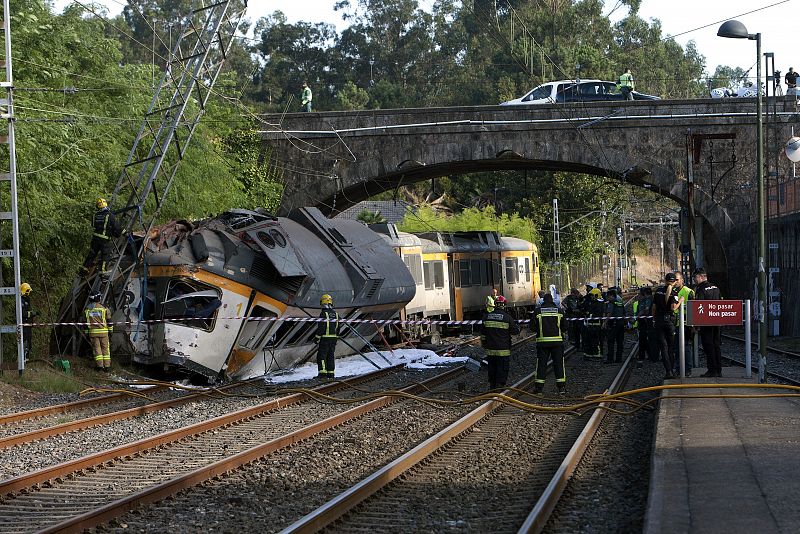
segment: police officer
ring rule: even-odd
[[[719,326],[700,326],[699,331],[700,337],[703,348],[706,355],[707,365],[707,372],[702,375],[704,377],[721,377],[722,368],[721,351],[721,332]],[[697,268],[694,273],[694,278],[696,285],[695,292],[697,300],[721,300],[721,296],[719,288],[708,281],[707,274],[704,268]]]
[[[38,312],[32,310],[31,305],[30,296],[33,288],[27,282],[23,282],[20,287],[22,318],[23,323],[29,324],[38,314]],[[22,328],[23,341],[24,357],[26,361],[31,350],[32,344],[32,326],[26,326]]]
[[[584,304],[583,313],[585,318],[586,328],[586,337],[583,344],[584,350],[584,359],[598,360],[602,359],[602,354],[600,342],[600,336],[602,320],[605,313],[604,307],[605,303],[602,299],[601,291],[597,288],[593,288],[584,300]]]
[[[506,298],[499,294],[494,300],[494,310],[488,310],[483,314],[481,329],[481,343],[485,353],[488,366],[488,378],[490,390],[506,386],[510,366],[511,344],[511,336],[520,333],[519,325],[513,317],[506,310]]]
[[[338,337],[338,322],[339,318],[337,313],[333,308],[333,301],[331,295],[327,294],[323,294],[320,300],[320,304],[322,308],[319,318],[321,319],[318,324],[315,339],[318,343],[317,357],[318,369],[318,378],[325,379],[333,379],[335,367],[335,350]]]
[[[120,237],[123,233],[117,221],[115,216],[108,207],[107,201],[103,198],[96,199],[96,211],[93,218],[93,227],[94,231],[90,245],[90,253],[81,269],[82,274],[86,274],[94,264],[99,254],[101,260],[100,271],[106,273],[107,263],[111,256],[113,249],[112,238]]]
[[[92,346],[94,359],[97,369],[102,370],[110,370],[111,366],[111,359],[109,338],[109,334],[113,329],[113,325],[109,324],[110,313],[108,309],[103,306],[101,302],[102,297],[100,293],[96,293],[89,296],[89,303],[85,311],[85,315],[87,326],[87,330]]]
[[[582,316],[581,309],[582,299],[580,293],[577,288],[572,288],[569,295],[564,300],[563,305],[565,312],[565,316],[568,321],[568,330],[570,340],[578,353],[581,351],[581,341],[582,321],[580,320]]]
[[[559,395],[566,395],[566,382],[563,352],[563,335],[565,324],[564,317],[554,302],[552,295],[546,294],[542,306],[536,309],[532,314],[531,327],[537,338],[537,361],[534,394],[542,393],[546,379],[547,365],[548,361],[552,359],[556,384]]]
[[[676,378],[673,372],[673,362],[675,333],[674,310],[678,308],[679,300],[673,289],[676,283],[676,275],[668,272],[665,276],[665,285],[659,287],[654,296],[652,313],[654,317],[654,324],[658,342],[658,348],[666,373],[666,379]]]
[[[625,318],[625,308],[622,300],[621,293],[617,287],[613,287],[608,290],[607,296],[608,300],[605,312],[605,319],[603,325],[607,332],[608,351],[607,351],[605,363],[621,363],[624,345]]]

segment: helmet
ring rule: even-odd
[[[592,295],[596,297],[600,297],[602,294],[602,293],[598,288],[594,288],[590,291],[590,295]]]
[[[320,299],[320,305],[332,305],[333,301],[331,295],[327,294],[323,294]]]
[[[90,301],[95,302],[100,302],[102,298],[102,295],[99,293],[92,293],[89,297]]]
[[[96,201],[96,208],[99,209],[107,208],[108,204],[105,198],[99,197]]]
[[[507,299],[503,296],[502,295],[498,295],[495,299],[495,305],[498,307],[505,307],[507,303]]]
[[[30,294],[32,291],[32,287],[26,282],[25,282],[20,285],[20,293],[22,296],[26,296]]]

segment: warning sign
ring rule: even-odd
[[[741,325],[743,321],[743,305],[742,301],[736,300],[689,300],[687,323],[693,326],[712,326]]]

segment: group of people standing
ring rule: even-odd
[[[536,336],[537,353],[534,393],[542,393],[546,379],[547,362],[552,359],[557,391],[563,396],[566,391],[566,377],[564,363],[564,342],[568,339],[587,360],[604,361],[609,364],[622,362],[625,330],[630,327],[637,331],[639,341],[638,364],[641,368],[644,361],[663,362],[667,379],[675,378],[678,373],[679,309],[692,299],[721,300],[720,289],[709,281],[705,269],[699,268],[694,273],[694,290],[686,285],[680,272],[668,272],[664,278],[664,284],[656,288],[642,287],[632,303],[632,315],[627,314],[620,287],[612,287],[605,291],[602,284],[587,284],[585,296],[575,287],[561,303],[555,303],[552,293],[543,293],[534,311],[530,313],[530,329]],[[495,290],[487,299],[487,306],[481,326],[481,342],[487,357],[490,390],[504,387],[508,378],[511,349],[511,336],[520,333],[520,326],[506,309],[506,299]],[[698,328],[708,368],[703,377],[721,377],[721,338],[720,327],[708,326]],[[687,375],[691,377],[691,368],[697,363],[696,354],[690,354]],[[686,340],[691,340],[693,331],[691,327],[686,327]],[[607,348],[604,359],[602,349],[604,344]]]

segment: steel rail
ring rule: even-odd
[[[563,492],[607,413],[604,408],[610,405],[604,402],[599,405],[594,412],[536,504],[519,529],[518,533],[538,533],[542,531],[561,497]],[[606,394],[619,392],[625,385],[633,369],[632,361],[638,350],[638,343],[637,341],[612,383],[606,391]]]
[[[773,352],[779,354],[789,357],[789,358],[800,359],[800,354],[768,346],[767,348],[769,352]],[[727,334],[722,334],[722,337],[740,342],[745,343],[744,339]],[[758,346],[758,342],[751,342],[751,346]]]
[[[96,453],[15,477],[0,482],[0,496],[7,495],[55,479],[61,478],[81,470],[93,467],[118,458],[134,455],[143,451],[174,442],[178,440],[231,424],[291,405],[310,400],[306,393],[296,393],[275,399],[268,402],[197,423]],[[377,379],[397,369],[399,366],[392,366],[345,381],[329,384],[316,388],[315,391],[325,394],[337,391],[346,387]]]
[[[127,393],[120,392],[81,400],[38,408],[4,415],[0,415],[0,425],[6,424],[39,418],[49,415],[66,413],[83,409],[90,406],[115,402],[131,398]],[[140,393],[151,393],[167,387],[165,386],[154,386],[139,390]]]
[[[793,378],[787,377],[783,375],[767,370],[766,372],[767,376],[770,376],[785,382],[789,384],[796,385],[800,385],[800,380]],[[722,358],[733,363],[738,366],[745,367],[745,363],[732,357],[723,355]],[[759,366],[755,364],[751,364],[751,371],[757,371]]]
[[[85,513],[68,519],[38,531],[41,534],[48,533],[81,531],[112,519],[138,506],[151,503],[212,478],[223,474],[286,447],[379,409],[403,400],[395,396],[383,396],[321,421],[312,424],[241,452],[145,489],[107,504]],[[415,384],[401,390],[408,393],[422,393],[431,387],[453,379],[464,372],[464,366],[446,371],[420,384]]]
[[[493,400],[486,402],[396,459],[321,506],[280,531],[280,534],[311,533],[316,532],[328,526],[412,468],[419,464],[449,442],[463,433],[484,418],[505,405],[501,401]],[[535,372],[524,377],[511,387],[525,389],[535,379]],[[505,389],[502,394],[513,396],[510,389]],[[570,354],[575,354],[574,348],[570,347]]]
[[[205,390],[200,392],[188,394],[177,398],[156,402],[135,407],[80,419],[0,438],[0,450],[23,444],[56,436],[75,431],[102,425],[151,413],[178,406],[194,401],[202,397],[214,395],[214,390]],[[215,389],[224,391],[252,384],[253,381],[244,381],[225,385]]]

